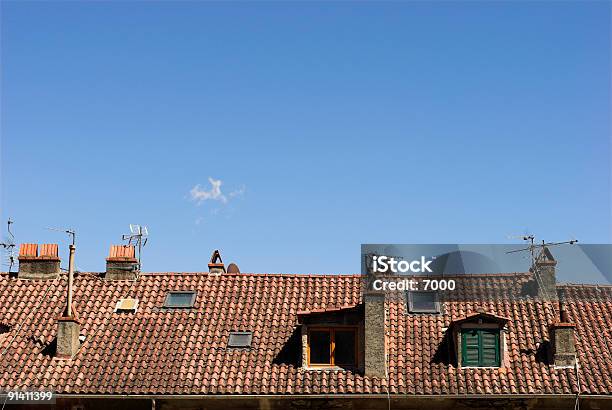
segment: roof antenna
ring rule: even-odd
[[[46,228],[46,229],[54,231],[63,232],[69,235],[71,239],[71,245],[74,246],[75,246],[76,237],[76,233],[75,230],[71,229],[49,227]]]
[[[552,246],[556,246],[568,244],[572,245],[578,242],[577,238],[561,242],[546,242],[542,240],[541,244],[536,244],[534,235],[529,234],[522,237],[523,241],[528,241],[529,245],[525,248],[515,250],[506,252],[508,254],[529,251],[531,259],[531,264],[536,280],[543,291],[545,300],[546,302],[550,302],[550,296],[546,293],[545,286],[537,267],[537,260],[542,257],[546,257],[544,253],[546,249]],[[552,307],[556,317],[556,310],[553,304]],[[539,252],[536,253],[537,249]]]
[[[545,242],[543,239],[541,244],[535,244],[535,235],[525,235],[520,238],[525,241],[529,241],[529,246],[525,248],[515,250],[506,252],[506,254],[516,253],[518,252],[529,251],[532,259],[532,263],[534,263],[539,255],[535,255],[537,249],[541,249],[559,245],[568,244],[572,245],[579,242],[576,238],[568,241],[558,242]]]
[[[129,224],[131,234],[126,234],[122,235],[122,240],[127,240],[129,245],[135,245],[138,250],[137,261],[138,259],[138,271],[141,271],[141,260],[142,248],[147,244],[148,238],[148,227],[134,224]]]
[[[9,217],[7,221],[7,227],[8,235],[5,242],[0,243],[0,247],[1,245],[5,251],[8,262],[9,267],[8,272],[10,274],[15,261],[15,237],[11,230],[11,224],[15,223]]]

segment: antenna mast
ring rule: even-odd
[[[543,249],[545,248],[567,244],[572,245],[578,242],[577,238],[568,241],[558,242],[546,242],[542,240],[541,244],[535,244],[535,236],[530,234],[521,237],[525,241],[529,241],[529,246],[516,250],[505,252],[508,254],[529,251],[531,258],[531,267],[533,270],[535,278],[542,290],[546,302],[550,302],[550,295],[547,294],[545,287],[536,263]],[[556,310],[554,305],[551,305],[553,310],[556,316]],[[540,253],[536,254],[536,253],[539,248]]]
[[[138,271],[141,271],[141,260],[142,248],[147,244],[148,238],[148,227],[135,224],[130,224],[130,234],[126,234],[122,235],[122,240],[127,240],[129,245],[133,245],[137,248],[138,252],[137,258],[138,262]]]
[[[5,242],[0,243],[0,244],[5,250],[8,256],[9,267],[8,272],[10,275],[15,260],[15,256],[14,252],[15,246],[15,237],[11,230],[11,226],[14,222],[8,217],[7,223],[7,227],[8,235]]]

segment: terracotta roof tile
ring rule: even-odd
[[[0,368],[0,385],[6,388],[43,386],[61,393],[208,394],[323,394],[346,393],[381,394],[387,392],[387,384],[391,394],[575,394],[579,388],[574,369],[557,369],[536,359],[537,346],[548,341],[547,327],[556,319],[553,310],[547,303],[529,298],[497,297],[515,295],[528,274],[465,277],[480,295],[480,299],[470,299],[460,291],[455,298],[445,301],[442,315],[406,314],[404,299],[391,299],[386,302],[388,317],[385,330],[389,336],[389,380],[369,377],[348,370],[312,371],[273,361],[295,329],[298,313],[353,307],[362,303],[362,276],[351,275],[225,274],[221,275],[166,273],[142,274],[137,281],[107,281],[94,274],[82,273],[75,277],[74,305],[82,322],[81,331],[86,338],[74,360],[57,360],[49,352],[57,330],[56,319],[62,312],[66,282],[64,274],[54,281],[21,280],[0,274],[0,320],[9,330],[0,335]],[[576,324],[576,345],[581,366],[580,383],[583,393],[612,394],[612,359],[608,344],[612,319],[612,286],[563,285],[568,320]],[[499,369],[459,369],[436,359],[436,352],[445,337],[444,329],[456,319],[480,310],[508,319],[507,339],[509,366]],[[168,290],[196,290],[197,297],[194,309],[163,309],[164,298]],[[252,349],[227,349],[229,331],[253,331]],[[138,298],[139,306],[135,314],[114,313],[116,302],[123,297]]]

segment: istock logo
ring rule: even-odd
[[[397,261],[394,257],[389,257],[382,255],[384,256],[373,256],[373,272],[382,272],[404,273],[408,272],[417,273],[426,273],[424,272],[432,273],[432,270],[428,266],[434,261],[428,260],[423,256],[418,260],[409,261],[403,260]]]

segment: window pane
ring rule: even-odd
[[[331,364],[330,358],[331,339],[329,331],[310,331],[310,364]]]
[[[356,342],[355,337],[355,331],[351,330],[335,330],[335,342],[334,363],[340,365],[352,365],[356,364],[355,351]]]
[[[439,312],[436,292],[410,292],[409,299],[410,297],[410,312]]]
[[[238,348],[243,347],[251,347],[252,333],[250,332],[231,332],[229,336],[228,347],[234,347]]]
[[[169,292],[166,299],[165,306],[168,307],[192,307],[193,303],[192,302],[194,298],[195,292]]]

